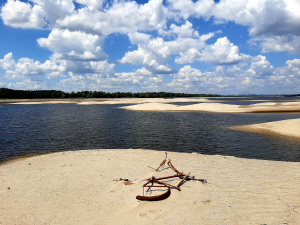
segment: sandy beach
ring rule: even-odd
[[[154,176],[158,177],[175,174],[172,170],[165,166],[163,170],[157,172],[147,166],[157,168],[165,156],[164,152],[148,150],[93,150],[69,152],[62,152],[11,161],[0,166],[0,224],[299,224],[300,196],[299,192],[300,182],[300,163],[290,162],[279,162],[237,158],[228,156],[179,153],[168,152],[168,158],[172,160],[173,165],[179,170],[207,180],[207,184],[197,181],[188,181],[181,186],[181,191],[172,189],[170,197],[162,201],[154,202],[145,202],[136,200],[136,196],[143,194],[142,184],[144,179]],[[134,183],[126,186],[123,181],[113,181],[120,178],[128,179]]]
[[[298,119],[292,119],[280,121],[271,122],[256,124],[246,125],[242,126],[238,126],[232,127],[234,129],[244,131],[259,133],[271,135],[274,135],[286,137],[297,139],[299,140],[300,136],[300,118]]]

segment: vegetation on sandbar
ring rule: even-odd
[[[114,93],[99,91],[85,91],[71,92],[71,93],[55,90],[16,90],[5,88],[0,88],[0,98],[5,99],[40,99],[63,98],[162,98],[185,97],[221,97],[221,95],[213,94],[192,94],[182,93],[160,92],[146,92],[138,93],[140,92],[135,93],[129,92],[112,92]]]

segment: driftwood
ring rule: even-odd
[[[160,195],[154,196],[137,196],[136,199],[146,201],[156,201],[165,199],[169,197],[171,193],[170,189],[172,188],[181,191],[180,187],[185,181],[192,180],[200,181],[203,183],[207,183],[207,181],[203,179],[195,179],[195,177],[188,174],[182,173],[184,172],[179,172],[173,165],[169,159],[168,165],[175,173],[176,171],[176,175],[158,178],[156,178],[153,176],[150,178],[146,179],[147,182],[143,185],[143,191],[145,187],[151,188],[152,187],[166,187],[168,188],[167,192],[164,193]],[[164,179],[177,178],[177,177],[181,179],[177,186],[172,185],[168,183],[160,181]],[[167,156],[167,152],[166,154],[166,158],[165,159],[156,170],[156,171],[165,164]],[[160,184],[158,185],[154,185],[154,183]]]
[[[136,199],[143,201],[156,201],[163,200],[169,197],[171,193],[170,188],[168,188],[167,192],[164,193],[160,195],[154,196],[139,196],[141,195],[136,196]]]
[[[166,156],[162,163],[160,165],[156,170],[157,172],[159,169],[159,168],[165,165],[167,157],[167,152],[165,152]]]

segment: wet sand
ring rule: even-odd
[[[206,179],[208,183],[204,184],[198,181],[188,181],[181,186],[181,191],[172,189],[170,197],[162,201],[154,202],[144,202],[136,200],[136,195],[143,195],[143,180],[152,176],[160,177],[175,174],[172,170],[167,167],[157,172],[147,166],[157,168],[165,157],[164,152],[138,149],[132,150],[92,150],[56,153],[28,158],[0,165],[0,224],[299,224],[300,218],[300,163],[294,162],[279,162],[240,158],[216,155],[211,156],[207,155],[169,152],[168,157],[179,171],[190,173],[196,177]],[[124,185],[124,181],[113,181],[120,178],[132,180],[133,185]],[[155,195],[160,192],[152,191]]]

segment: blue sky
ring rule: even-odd
[[[69,92],[86,90],[114,92],[118,91],[145,92],[160,91],[194,93],[238,94],[300,94],[300,2],[296,0],[200,0],[196,1],[186,0],[115,1],[95,0],[33,0],[27,1],[9,0],[1,1],[0,40],[0,87],[31,90],[42,89],[55,89]]]

